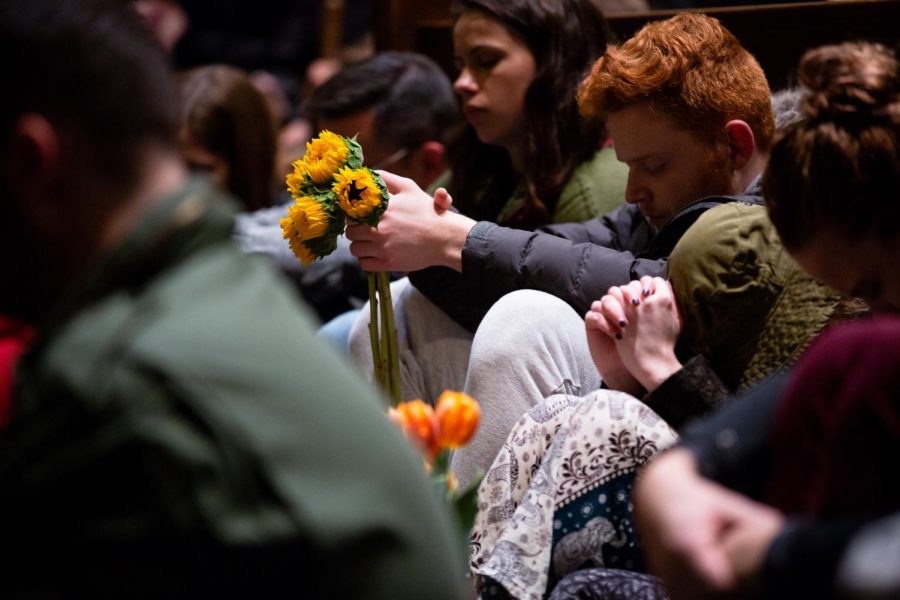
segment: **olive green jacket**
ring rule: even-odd
[[[456,598],[462,596],[463,547],[424,472],[422,463],[384,414],[380,399],[315,336],[310,317],[263,260],[244,255],[229,241],[233,223],[230,207],[196,179],[160,205],[65,298],[39,335],[39,342],[20,364],[12,422],[0,439],[0,542],[16,568],[0,579],[0,596],[87,592],[96,595],[159,595],[280,590],[293,597],[342,598]]]
[[[628,172],[627,165],[618,161],[612,147],[605,147],[594,154],[591,160],[584,162],[575,169],[561,192],[551,217],[551,223],[582,222],[606,214],[624,203]],[[524,200],[524,185],[519,185],[493,222],[502,222],[519,208]],[[451,186],[452,172],[446,171],[428,189],[432,194],[437,188]]]
[[[608,213],[624,203],[628,172],[627,165],[618,161],[612,147],[606,147],[596,153],[593,158],[577,167],[562,191],[552,217],[552,223],[582,222]]]

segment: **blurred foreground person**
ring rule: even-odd
[[[10,422],[0,441],[0,537],[5,568],[0,587],[2,597],[229,595],[289,590],[336,598],[453,598],[460,597],[462,565],[449,522],[422,473],[422,466],[382,414],[376,397],[314,339],[309,318],[263,261],[244,256],[231,244],[232,216],[227,203],[205,182],[188,178],[175,147],[176,101],[165,59],[129,5],[111,0],[37,0],[0,5],[0,52],[17,59],[9,65],[15,85],[0,99],[0,179],[1,313],[37,324],[36,342],[19,366]]]

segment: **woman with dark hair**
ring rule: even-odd
[[[575,97],[578,84],[591,65],[605,51],[608,29],[601,13],[590,0],[566,0],[559,2],[540,2],[536,0],[457,0],[453,8],[455,19],[453,33],[455,56],[461,72],[453,85],[461,97],[467,124],[450,147],[451,177],[443,182],[461,212],[477,220],[490,220],[503,225],[529,229],[551,222],[581,221],[607,212],[623,201],[626,173],[610,149],[600,150],[607,136],[603,123],[585,123],[580,116]]]
[[[208,171],[221,186],[242,202],[247,211],[271,206],[273,200],[276,148],[276,132],[275,123],[265,98],[242,70],[223,65],[211,65],[188,70],[178,76],[181,105],[181,124],[179,140],[184,158],[191,169]]]
[[[636,510],[650,561],[674,597],[691,597],[711,591],[784,598],[809,597],[897,598],[900,593],[900,557],[896,543],[900,529],[900,477],[895,466],[900,458],[900,318],[884,314],[827,332],[814,343],[790,376],[753,390],[686,436],[679,448],[663,455],[646,470],[636,490]],[[770,216],[787,250],[808,273],[840,292],[862,298],[878,313],[900,313],[900,62],[890,50],[875,44],[850,43],[820,48],[805,54],[799,69],[800,82],[808,89],[800,121],[788,127],[773,147],[762,185]]]
[[[449,152],[451,170],[431,186],[436,189],[432,199],[411,181],[386,175],[385,181],[394,196],[377,229],[361,224],[348,225],[346,232],[351,251],[364,270],[411,271],[411,276],[392,285],[400,348],[405,392],[408,398],[432,398],[448,387],[462,388],[472,333],[486,310],[460,301],[461,285],[456,271],[436,267],[458,251],[476,228],[502,226],[520,234],[550,223],[579,223],[602,217],[624,203],[628,172],[610,147],[603,147],[608,135],[603,121],[582,118],[575,98],[579,83],[606,49],[607,31],[604,18],[591,0],[455,0],[454,49],[460,72],[454,84],[467,122]],[[372,364],[368,339],[368,312],[364,307],[350,334],[350,353],[355,363],[368,371]],[[373,267],[382,258],[384,248],[412,250],[401,253],[415,260],[413,268]],[[431,219],[450,210],[451,198],[459,219],[452,228]],[[440,360],[432,361],[419,351],[425,348],[440,348]],[[459,341],[460,348],[446,353],[441,345],[447,340]],[[645,239],[630,233],[628,239]],[[477,319],[465,318],[479,312]]]
[[[869,44],[849,44],[822,48],[808,55],[801,65],[800,76],[810,91],[804,107],[807,119],[788,129],[773,150],[763,186],[771,217],[787,247],[804,268],[839,291],[864,299],[876,310],[900,311],[900,189],[900,67],[897,58],[883,47]]]

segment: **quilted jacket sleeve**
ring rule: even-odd
[[[428,269],[409,275],[413,284],[443,310],[463,326],[474,331],[489,308],[505,294],[520,289],[533,289],[548,292],[564,300],[580,313],[587,312],[591,302],[601,297],[610,286],[622,284],[646,274],[664,276],[666,265],[665,257],[644,257],[638,253],[647,246],[652,234],[634,206],[624,206],[609,214],[586,222],[550,226],[538,231],[525,231],[501,227],[485,222],[478,223],[470,233],[463,251],[462,273],[440,268]]]

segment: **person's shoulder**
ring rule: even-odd
[[[285,203],[255,211],[238,213],[235,217],[234,239],[245,252],[274,253],[287,245],[282,238],[280,221],[287,216],[289,203]]]
[[[597,152],[589,159],[574,169],[561,193],[554,220],[558,222],[571,221],[581,221],[607,213],[620,206],[624,203],[628,172],[627,167],[616,159],[614,150],[610,147],[605,147]]]

